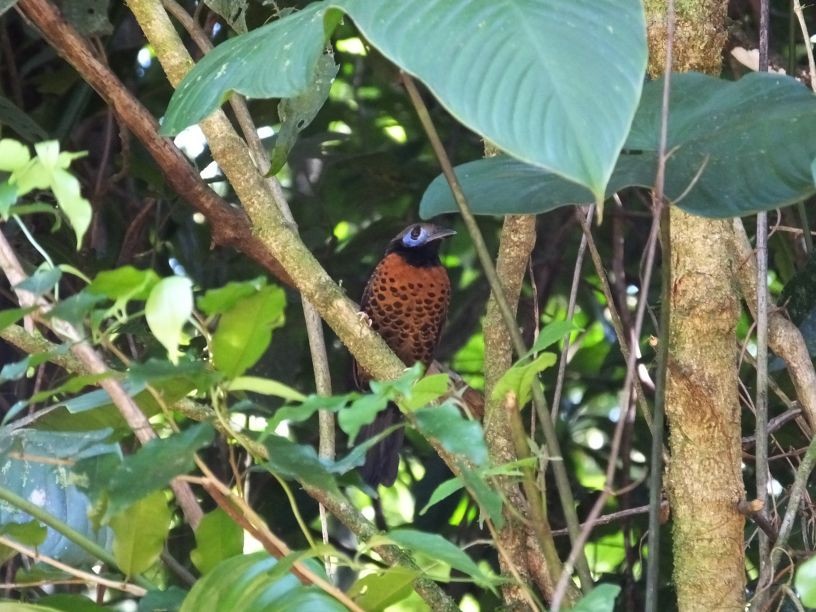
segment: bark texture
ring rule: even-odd
[[[512,350],[510,338],[495,299],[492,295],[488,302],[484,326],[485,346],[485,392],[486,408],[484,418],[485,437],[493,464],[499,465],[517,460],[512,433],[501,401],[491,400],[492,390],[499,378],[512,364]],[[523,581],[536,584],[544,597],[549,600],[560,571],[560,564],[551,537],[548,543],[548,555],[544,554],[533,531],[526,526],[510,511],[505,511],[506,524],[498,535],[501,547],[506,554],[499,554],[502,571],[511,579],[514,573]],[[506,298],[513,309],[517,307],[527,263],[536,239],[535,215],[508,215],[504,220],[497,263],[497,273],[502,283]],[[515,511],[529,517],[527,502],[518,485],[502,478],[500,486],[509,503]],[[511,582],[502,588],[505,604],[515,610],[529,609],[528,600],[519,584]],[[512,559],[513,567],[507,561]]]
[[[674,575],[680,611],[742,610],[744,606],[744,519],[736,507],[744,497],[741,464],[736,328],[740,307],[734,282],[736,274],[733,258],[733,235],[730,222],[694,217],[673,206],[670,213],[672,256],[671,316],[667,381],[666,410],[670,433],[671,460],[668,465],[666,485],[672,509],[675,565]],[[696,70],[718,75],[720,69],[727,2],[710,0],[678,0],[673,69],[681,71]],[[666,47],[665,0],[647,0],[646,5],[649,30],[650,72],[653,77],[663,73]]]
[[[673,210],[671,220],[673,281],[671,298],[672,322],[670,326],[666,405],[670,434],[671,457],[666,484],[672,509],[674,538],[675,580],[680,610],[741,610],[744,606],[744,518],[736,506],[744,496],[741,462],[740,416],[738,398],[737,348],[734,334],[740,309],[735,290],[731,243],[730,222],[706,220]]]

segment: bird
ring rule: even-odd
[[[360,309],[368,319],[373,330],[380,334],[386,343],[408,367],[418,362],[427,367],[432,361],[447,314],[451,295],[451,286],[447,272],[439,257],[441,240],[455,234],[453,230],[430,223],[415,223],[405,228],[390,241],[383,257],[375,267],[362,294]],[[362,479],[375,490],[378,485],[391,486],[396,480],[399,463],[399,452],[404,442],[404,427],[399,427],[370,449],[360,470]],[[371,423],[361,429],[359,440],[366,440],[394,425],[401,423],[403,418],[397,406],[391,402]],[[353,364],[353,376],[356,387],[362,391],[367,390],[371,377],[355,360]]]

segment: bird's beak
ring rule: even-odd
[[[448,228],[440,227],[434,227],[429,233],[427,241],[429,242],[443,239],[444,238],[455,235],[456,231]]]

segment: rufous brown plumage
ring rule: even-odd
[[[431,362],[447,315],[451,291],[448,275],[439,258],[440,241],[456,232],[430,223],[416,223],[407,227],[391,241],[383,258],[374,269],[365,288],[361,301],[361,311],[367,315],[373,328],[404,363],[409,366],[419,361],[427,367]],[[401,426],[369,450],[361,474],[364,480],[374,488],[379,484],[390,486],[396,479],[399,462],[399,451],[404,441],[404,430]],[[390,405],[378,414],[375,421],[361,430],[360,440],[365,440],[402,421],[402,416],[396,405]],[[371,377],[355,361],[353,365],[354,380],[359,390],[366,390]]]

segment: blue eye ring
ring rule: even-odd
[[[420,225],[416,225],[411,230],[404,235],[402,241],[404,246],[409,247],[415,247],[424,244],[427,240],[427,230]]]

